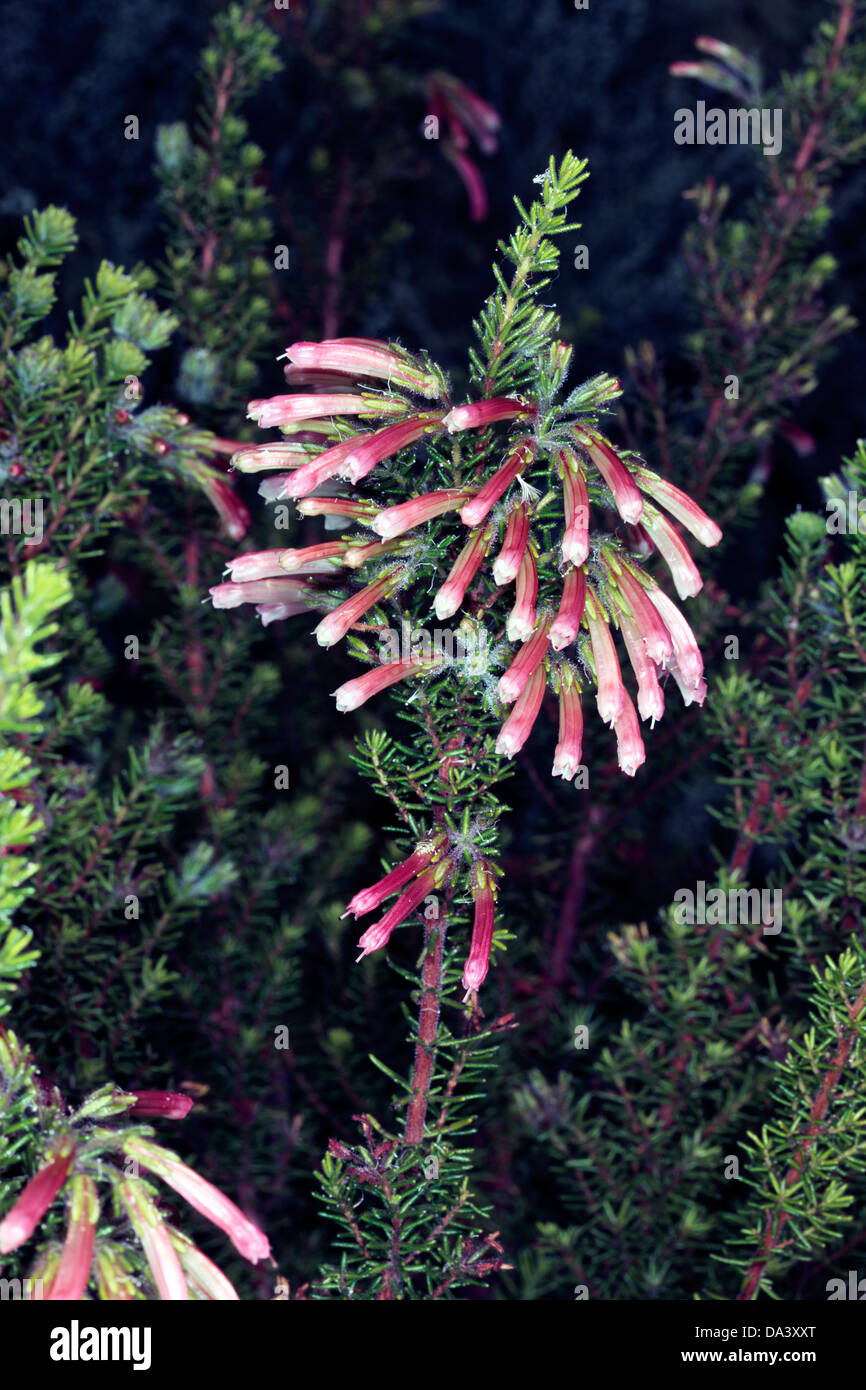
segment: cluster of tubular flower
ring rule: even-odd
[[[338,641],[378,603],[392,596],[412,574],[401,553],[417,529],[450,512],[458,512],[467,538],[432,602],[439,621],[457,614],[503,528],[501,545],[492,557],[492,580],[514,594],[506,622],[506,638],[521,647],[499,682],[500,699],[513,707],[496,740],[497,752],[510,758],[524,745],[549,688],[559,695],[561,735],[553,774],[565,776],[580,742],[580,689],[594,681],[599,715],[616,733],[621,769],[632,776],[645,758],[638,719],[656,722],[665,707],[660,677],[674,679],[687,703],[705,698],[701,659],[692,631],[680,611],[635,563],[590,537],[590,496],[602,498],[629,528],[631,550],[662,555],[681,600],[697,594],[703,583],[677,524],[709,547],[719,542],[721,530],[686,493],[616,449],[589,418],[562,423],[552,461],[561,489],[564,526],[560,541],[562,587],[556,608],[539,608],[538,545],[532,533],[534,501],[528,478],[541,469],[533,403],[509,396],[448,408],[429,405],[445,396],[442,373],[391,344],[365,339],[341,339],[317,343],[296,343],[287,349],[286,378],[299,392],[250,403],[249,414],[262,425],[278,425],[290,440],[242,450],[232,462],[249,471],[293,467],[264,484],[267,495],[295,498],[303,515],[354,520],[375,533],[376,541],[354,536],[300,549],[243,555],[232,563],[230,580],[210,591],[216,607],[255,602],[264,622],[324,604],[320,583],[372,561],[384,565],[369,584],[327,613],[315,631],[322,646]],[[372,502],[321,494],[333,480],[357,484],[399,451],[428,437],[485,429],[496,422],[511,422],[517,430],[490,476],[472,486],[431,491],[377,510]],[[440,663],[419,657],[385,663],[342,685],[336,694],[338,709],[349,712],[397,681],[430,673]],[[637,682],[637,711],[624,685],[612,633],[618,629]]]
[[[114,1241],[96,1238],[101,1211],[97,1182],[87,1168],[87,1145],[71,1132],[59,1137],[43,1156],[42,1163],[0,1223],[0,1255],[8,1254],[29,1239],[62,1191],[66,1198],[67,1226],[62,1247],[50,1246],[42,1253],[33,1271],[47,1301],[84,1300],[90,1279],[94,1277],[101,1299],[123,1300],[141,1297],[125,1249]],[[238,1294],[221,1270],[181,1233],[165,1222],[146,1181],[102,1164],[98,1173],[112,1177],[117,1207],[126,1216],[141,1245],[155,1289],[162,1300],[237,1300]],[[268,1238],[218,1189],[166,1149],[135,1133],[124,1135],[106,1131],[92,1131],[100,1141],[113,1139],[125,1159],[159,1177],[198,1211],[226,1233],[239,1253],[252,1263],[271,1257]],[[183,1119],[192,1103],[187,1096],[164,1092],[140,1092],[129,1113]]]
[[[456,870],[447,833],[440,830],[418,844],[412,854],[374,884],[355,893],[342,916],[352,915],[357,918],[373,911],[395,893],[400,894],[380,919],[363,933],[358,942],[361,953],[358,960],[388,944],[392,932],[431,896],[454,878]],[[470,883],[474,904],[474,922],[469,954],[463,971],[463,986],[468,995],[479,989],[487,974],[493,934],[496,893],[495,868],[487,861],[477,858],[470,868]]]

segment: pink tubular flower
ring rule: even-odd
[[[450,861],[444,860],[428,867],[405,890],[380,920],[365,931],[358,942],[361,952],[358,961],[387,944],[393,929],[405,920],[414,909],[449,877],[453,871]]]
[[[274,469],[299,467],[310,461],[310,454],[301,442],[294,440],[290,442],[273,442],[259,446],[243,446],[231,456],[231,467],[243,473],[252,473]]]
[[[516,701],[533,672],[545,658],[549,644],[549,634],[552,620],[548,617],[540,619],[535,631],[524,644],[511,664],[499,679],[497,689],[500,697],[506,705]]]
[[[417,845],[413,854],[368,888],[361,890],[353,896],[341,918],[351,914],[356,918],[377,908],[386,897],[396,891],[440,856],[447,844],[447,837],[440,832]]]
[[[365,432],[346,440],[340,441],[304,464],[294,474],[267,481],[261,484],[259,489],[260,495],[265,496],[266,487],[273,493],[273,484],[280,483],[279,497],[302,498],[334,476],[342,474],[347,458],[359,447],[359,439],[374,438]]]
[[[346,455],[343,467],[343,474],[353,485],[364,478],[383,460],[418,440],[423,435],[441,428],[442,414],[427,413],[390,425],[367,436]]]
[[[229,1280],[217,1266],[183,1234],[171,1226],[167,1226],[170,1241],[178,1256],[188,1288],[202,1299],[212,1301],[239,1301],[239,1295]]]
[[[641,489],[650,495],[656,503],[662,506],[698,540],[708,547],[716,546],[722,538],[722,530],[687,494],[663,478],[647,469],[638,469],[635,475]]]
[[[178,1255],[172,1243],[171,1236],[156,1207],[140,1180],[128,1179],[118,1183],[117,1188],[119,1198],[140,1241],[155,1286],[162,1301],[189,1301],[189,1290]]]
[[[260,618],[264,627],[275,621],[281,621],[310,611],[310,605],[306,603],[285,604],[281,603],[266,603],[256,605],[256,613]]]
[[[56,1273],[45,1296],[45,1301],[80,1301],[84,1296],[89,1280],[94,1248],[96,1228],[100,1210],[95,1182],[88,1175],[76,1174],[70,1184],[69,1214],[67,1230],[60,1262]]]
[[[627,698],[611,633],[607,622],[601,616],[594,604],[586,606],[585,613],[596,671],[597,687],[597,708],[602,721],[612,726],[622,713]]]
[[[579,631],[584,609],[586,593],[586,585],[585,574],[582,568],[574,567],[566,574],[559,608],[550,631],[550,641],[553,649],[559,651],[574,641]]]
[[[453,408],[444,418],[443,423],[450,433],[471,429],[481,428],[502,420],[535,415],[535,407],[513,398],[497,397]]]
[[[529,440],[521,440],[512,450],[501,467],[485,482],[481,488],[461,509],[460,518],[466,526],[473,527],[481,523],[488,515],[494,505],[503,495],[519,473],[532,464],[537,451],[535,443]]]
[[[566,525],[561,544],[563,558],[577,566],[583,565],[589,554],[589,498],[585,478],[573,450],[562,449],[559,456],[562,472],[564,508]]]
[[[490,865],[479,859],[473,866],[470,877],[474,901],[474,921],[469,955],[464,968],[462,983],[467,999],[470,993],[479,989],[488,972],[494,925],[496,898],[496,881]]]
[[[360,376],[375,377],[428,398],[434,398],[440,394],[441,386],[436,376],[428,372],[407,353],[379,340],[351,338],[343,338],[313,342],[297,342],[288,347],[284,355],[292,363],[307,369],[334,371],[354,377]]]
[[[24,1187],[10,1210],[0,1224],[0,1254],[5,1255],[18,1247],[28,1239],[52,1204],[67,1178],[72,1164],[76,1147],[74,1139],[70,1136],[63,1136],[51,1151],[43,1165]]]
[[[702,589],[703,581],[682,538],[667,518],[653,507],[646,506],[641,520],[643,527],[666,562],[681,600],[695,595]]]
[[[384,539],[391,539],[427,522],[451,510],[457,509],[471,495],[468,490],[447,489],[419,495],[405,502],[380,510],[370,523],[373,530]]]
[[[436,669],[443,663],[420,658],[400,660],[378,666],[360,676],[346,682],[334,692],[337,710],[341,712],[349,712],[355,710],[369,699],[402,679],[427,673]]]
[[[403,414],[407,410],[405,401],[376,396],[344,393],[292,394],[254,400],[248,403],[248,417],[264,428],[300,421],[331,416],[352,416],[371,417]]]
[[[224,527],[232,540],[241,540],[249,527],[250,515],[246,506],[222,473],[200,458],[186,459],[179,466],[179,471],[193,479],[202,489],[217,512]]]
[[[642,518],[643,500],[627,466],[615,452],[608,442],[599,435],[575,425],[573,429],[576,440],[585,450],[612,493],[616,509],[624,521],[634,525]]]
[[[243,583],[265,578],[281,577],[285,572],[278,561],[283,552],[282,548],[257,552],[247,552],[234,558],[228,562],[226,568],[230,575],[230,581],[234,583]]]
[[[573,671],[564,663],[559,669],[559,733],[551,775],[570,781],[576,776],[581,764],[583,723],[579,687]]]
[[[515,603],[508,617],[506,628],[506,634],[509,641],[526,641],[535,629],[536,619],[535,605],[538,591],[538,580],[536,563],[528,545],[523,556],[516,580]]]
[[[499,731],[495,747],[496,753],[511,758],[523,747],[531,732],[541,706],[545,689],[545,674],[544,667],[539,665],[532,673],[519,696],[512,712]]]
[[[701,678],[696,682],[691,682],[685,678],[676,663],[672,663],[670,667],[670,673],[677,685],[683,698],[684,705],[688,706],[694,703],[702,705],[706,697],[707,687],[705,680]]]
[[[498,146],[497,133],[501,126],[501,118],[494,108],[481,98],[464,83],[450,73],[437,69],[429,74],[427,80],[428,93],[437,109],[443,111],[446,121],[452,126],[452,138],[463,147],[468,140],[462,126],[472,134],[484,154],[493,154]]]
[[[376,559],[386,554],[392,553],[400,549],[403,543],[397,540],[385,542],[376,542],[360,545],[348,545],[343,553],[342,560],[345,566],[352,569],[359,569],[371,560]]]
[[[513,581],[518,573],[529,536],[529,516],[526,504],[520,501],[509,513],[503,545],[493,565],[493,575],[496,585],[504,585]]]
[[[177,1192],[196,1210],[225,1232],[241,1255],[252,1263],[269,1257],[271,1252],[267,1237],[240,1210],[226,1195],[178,1159],[174,1154],[142,1138],[130,1137],[124,1139],[122,1147],[124,1154],[137,1160],[143,1168],[157,1175]]]
[[[219,609],[233,608],[246,603],[291,603],[302,602],[306,599],[321,601],[322,596],[295,579],[274,577],[257,580],[246,583],[227,582],[211,587],[209,591],[214,608]]]
[[[619,564],[617,569],[610,576],[624,601],[624,608],[634,620],[645,646],[650,660],[657,666],[665,667],[673,654],[673,645],[668,629],[656,607],[650,601],[650,594],[624,564]]]
[[[391,596],[399,587],[406,573],[404,567],[396,567],[387,571],[376,580],[367,585],[326,615],[313,631],[318,643],[321,647],[330,647],[342,639],[353,625],[371,608],[383,599]]]
[[[279,566],[282,573],[291,573],[303,571],[307,573],[325,573],[342,564],[345,541],[337,540],[295,549],[287,549],[280,552]]]
[[[664,710],[664,697],[658,679],[654,663],[650,660],[639,628],[634,618],[627,614],[620,614],[620,628],[629,658],[638,683],[638,709],[641,719],[650,720],[652,728],[656,720],[662,717]]]
[[[485,557],[489,541],[489,529],[480,525],[470,536],[456,560],[447,578],[436,594],[434,601],[434,608],[437,618],[444,620],[454,615],[462,604],[467,590]]]
[[[670,636],[673,648],[674,661],[686,682],[698,686],[703,674],[703,662],[700,650],[691,627],[681,612],[660,588],[655,586],[647,592],[647,596],[658,612]]]
[[[620,770],[627,775],[633,777],[646,758],[645,748],[641,737],[637,715],[632,701],[626,693],[622,710],[614,724],[617,741],[618,763]]]
[[[297,511],[302,516],[337,516],[363,521],[372,516],[376,510],[375,504],[369,501],[337,497],[322,497],[308,495],[298,502]]]
[[[193,1105],[193,1099],[181,1093],[165,1091],[141,1090],[132,1093],[138,1098],[128,1113],[138,1116],[148,1116],[178,1119],[186,1118]]]

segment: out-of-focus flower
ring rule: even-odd
[[[76,1174],[69,1183],[68,1226],[58,1269],[45,1296],[46,1301],[77,1301],[83,1298],[90,1276],[96,1232],[100,1209],[95,1181],[89,1175]]]
[[[22,1190],[11,1209],[0,1223],[0,1254],[6,1254],[15,1249],[30,1237],[62,1188],[69,1173],[76,1150],[76,1144],[73,1136],[62,1136],[45,1155],[43,1164]]]
[[[473,138],[485,156],[497,152],[501,120],[496,110],[456,77],[442,70],[430,72],[425,82],[431,117],[437,122],[437,137],[439,124],[444,122],[445,130],[441,146],[444,155],[457,168],[468,194],[472,221],[482,221],[487,213],[487,197],[483,179],[477,166],[466,152]]]

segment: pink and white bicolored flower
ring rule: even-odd
[[[25,1242],[32,1234],[62,1188],[70,1171],[76,1150],[75,1140],[70,1136],[62,1136],[47,1153],[41,1166],[33,1177],[29,1180],[0,1224],[0,1255],[7,1254]]]
[[[128,1179],[117,1183],[118,1197],[139,1239],[154,1285],[162,1301],[189,1301],[189,1290],[177,1251],[174,1247],[169,1230],[143,1183],[136,1179]]]
[[[581,766],[583,723],[579,684],[574,670],[564,662],[558,669],[557,678],[559,690],[559,721],[558,740],[555,750],[552,775],[570,781],[575,778]]]
[[[532,673],[523,688],[510,715],[501,728],[496,741],[495,750],[497,754],[511,758],[523,747],[529,737],[542,704],[546,683],[544,666],[538,666]]]
[[[384,539],[391,539],[428,522],[446,512],[459,508],[471,494],[468,490],[446,489],[422,494],[407,501],[381,510],[373,518],[370,524],[375,532]]]
[[[625,693],[622,710],[613,725],[616,734],[618,755],[618,763],[620,770],[628,776],[633,777],[646,758],[645,747],[641,737],[637,714],[634,705],[629,696]]]
[[[437,832],[416,846],[412,854],[374,884],[356,893],[350,901],[342,917],[352,914],[356,918],[376,909],[391,893],[395,892],[441,856],[448,844],[447,836],[441,832]]]
[[[579,460],[573,450],[564,449],[558,454],[563,485],[563,500],[566,525],[561,544],[563,558],[576,566],[582,566],[588,558],[590,546],[589,537],[589,498],[587,486]]]
[[[560,604],[550,631],[550,643],[554,650],[559,651],[571,644],[576,638],[580,628],[586,597],[586,584],[585,573],[582,567],[572,567],[565,576]]]
[[[443,424],[449,433],[482,428],[501,421],[525,417],[532,417],[536,412],[535,406],[515,398],[497,397],[455,407],[444,417]]]
[[[438,433],[442,426],[442,414],[427,413],[409,418],[367,435],[346,455],[342,468],[341,475],[354,485],[365,477],[384,459],[392,456],[427,435]]]
[[[627,698],[612,636],[607,622],[602,615],[600,608],[588,597],[584,615],[588,627],[597,683],[596,701],[599,715],[605,724],[614,725],[622,712]]]
[[[253,400],[248,403],[248,417],[264,428],[324,417],[341,416],[376,417],[406,414],[407,404],[403,399],[351,393],[324,393],[304,394],[298,393]]]
[[[227,582],[214,586],[209,590],[214,608],[219,609],[234,608],[246,603],[271,604],[321,603],[321,595],[298,580],[287,577],[280,578],[272,577],[243,583]]]
[[[520,649],[511,664],[499,679],[497,687],[498,694],[504,703],[509,704],[515,702],[534,671],[544,660],[550,644],[549,636],[551,625],[550,617],[544,616],[538,622],[535,630]]]
[[[641,518],[644,504],[642,496],[635,483],[627,466],[610,445],[600,434],[575,424],[573,430],[575,440],[587,454],[609,488],[618,512],[624,521],[635,525]]]
[[[427,370],[402,349],[383,341],[363,338],[341,338],[314,342],[295,342],[287,348],[284,355],[288,362],[300,368],[315,371],[321,370],[338,372],[350,377],[366,376],[382,379],[391,387],[399,387],[428,398],[434,398],[441,393],[442,384],[437,374]]]
[[[96,1184],[90,1176],[76,1173],[69,1184],[68,1223],[59,1265],[45,1296],[45,1301],[79,1301],[84,1298],[89,1280],[94,1250],[96,1230],[100,1212]]]
[[[361,952],[358,961],[386,945],[394,928],[399,925],[431,894],[443,885],[453,875],[453,867],[449,860],[441,860],[426,868],[401,894],[380,920],[365,931],[357,942]]]
[[[510,510],[502,547],[492,567],[494,581],[498,585],[505,585],[513,581],[518,574],[529,536],[529,512],[525,502],[519,502]]]
[[[536,604],[538,589],[537,567],[531,550],[528,545],[524,552],[516,579],[515,594],[515,602],[507,619],[506,634],[509,641],[526,641],[535,629],[537,617]]]
[[[434,608],[437,618],[444,620],[454,615],[462,605],[467,589],[472,582],[485,557],[489,543],[490,534],[488,528],[479,526],[470,536],[460,553],[444,583],[437,592],[434,601]]]
[[[345,713],[357,709],[369,699],[401,680],[432,673],[444,664],[444,659],[411,658],[387,663],[373,668],[359,677],[347,681],[334,692],[337,710]]]
[[[482,859],[473,864],[470,876],[474,902],[474,920],[469,955],[465,964],[462,980],[463,987],[466,992],[465,1000],[482,985],[487,975],[494,928],[497,890],[495,877],[491,866]]]
[[[693,597],[699,593],[703,585],[703,580],[682,538],[667,517],[651,505],[646,504],[641,520],[642,526],[665,561],[671,574],[678,594],[681,599]]]
[[[478,525],[486,518],[493,507],[500,499],[517,476],[531,466],[538,450],[533,440],[521,440],[510,452],[502,466],[486,481],[480,489],[461,509],[460,518],[466,526],[473,527]]]
[[[683,491],[648,469],[640,468],[634,471],[639,487],[653,498],[658,505],[663,507],[697,539],[706,546],[713,547],[722,540],[722,531],[714,521]]]
[[[405,567],[397,566],[383,574],[336,607],[318,624],[314,631],[318,644],[323,647],[330,647],[343,638],[351,628],[375,605],[394,594],[405,581],[408,572]]]

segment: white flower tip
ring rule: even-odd
[[[434,599],[434,609],[436,616],[439,620],[444,620],[453,616],[458,610],[460,601],[444,588],[439,590]]]
[[[618,508],[619,513],[623,520],[632,525],[637,524],[641,517],[643,510],[643,498],[638,495],[637,498],[627,498],[622,500]]]
[[[520,686],[506,673],[499,680],[497,684],[497,691],[502,701],[507,704],[513,703],[518,697],[520,693]]]
[[[678,595],[682,600],[694,597],[699,593],[703,586],[703,580],[699,574],[683,573],[677,573],[672,576]]]
[[[589,546],[588,539],[579,541],[572,539],[565,538],[561,546],[563,558],[578,567],[585,563],[589,555]]]

